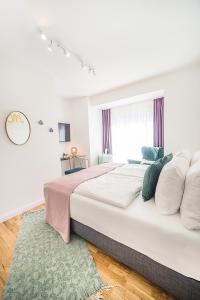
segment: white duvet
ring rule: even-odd
[[[140,177],[136,177],[117,174],[111,172],[93,179],[92,179],[81,184],[73,191],[77,194],[96,200],[118,207],[122,208],[126,208],[138,195],[141,190],[143,179]]]
[[[148,167],[148,165],[142,164],[127,164],[117,168],[110,172],[110,174],[115,174],[128,176],[137,177],[143,178],[145,172]]]

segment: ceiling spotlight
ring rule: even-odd
[[[52,46],[48,46],[48,48],[47,48],[49,52],[52,52],[53,48],[52,50]]]
[[[41,31],[40,36],[42,40],[47,40],[47,36],[42,32]]]
[[[92,66],[88,66],[88,72],[92,74],[93,74],[93,67]]]
[[[71,54],[68,50],[66,53],[66,57],[69,58]]]
[[[52,52],[53,48],[52,50],[53,42],[51,39],[49,46],[47,48],[49,52]]]

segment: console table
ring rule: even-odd
[[[67,170],[71,170],[77,168],[88,168],[89,166],[89,159],[85,156],[87,155],[78,155],[76,156],[69,156],[65,158],[60,157],[61,163],[62,176],[63,175],[65,175],[65,171]]]

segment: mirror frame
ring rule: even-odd
[[[30,138],[31,132],[31,126],[29,120],[25,114],[20,111],[12,111],[7,115],[5,123],[5,129],[7,136],[12,143],[18,146],[21,146],[27,143]],[[19,113],[23,115],[27,121],[29,126],[29,134],[26,140],[23,144],[18,144],[13,141],[9,136],[7,129],[7,121],[9,117],[13,112]]]

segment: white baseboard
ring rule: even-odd
[[[45,202],[42,200],[38,200],[33,202],[32,202],[16,209],[5,213],[1,215],[0,216],[0,223],[1,223],[24,212],[37,206]]]

